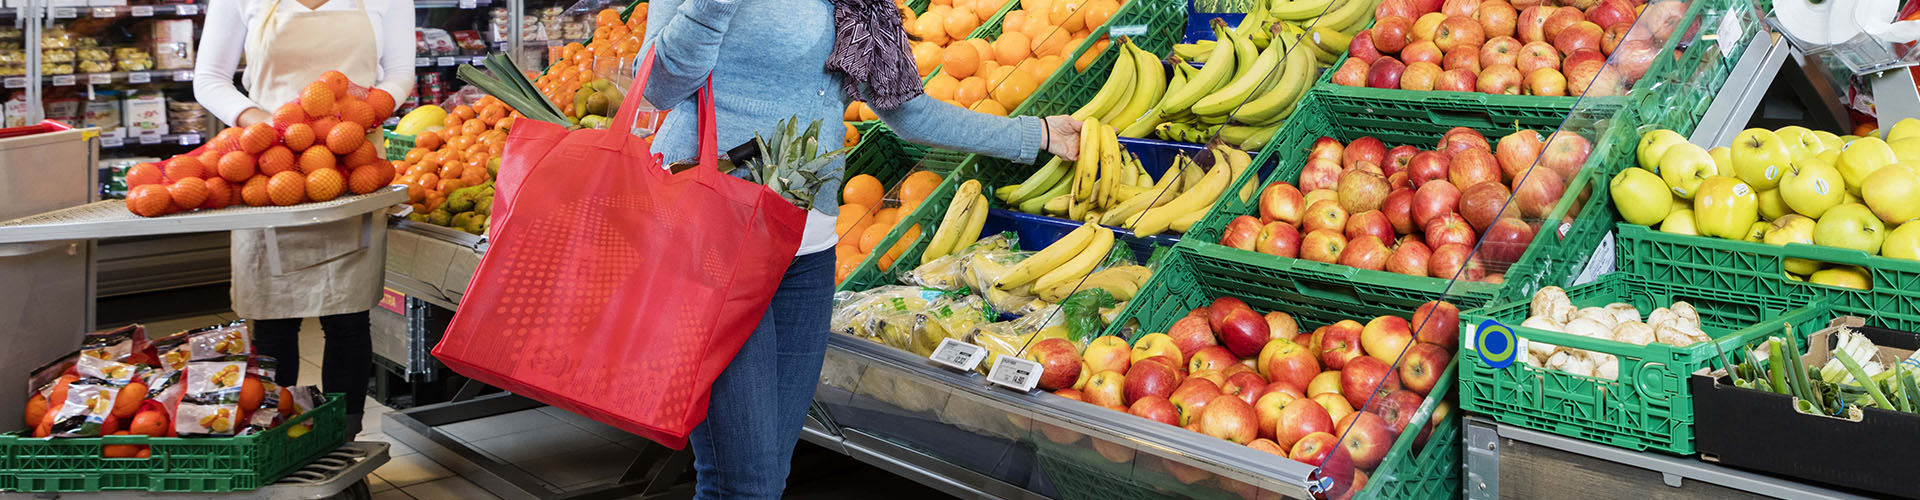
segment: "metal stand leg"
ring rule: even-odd
[[[486,386],[485,384],[471,379],[467,379],[449,402],[459,402],[471,400],[478,396]]]

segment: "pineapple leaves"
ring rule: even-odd
[[[748,180],[766,186],[800,208],[811,210],[815,205],[816,197],[822,194],[823,188],[841,180],[843,172],[829,169],[838,158],[851,152],[852,146],[822,153],[818,137],[822,121],[815,120],[803,131],[798,131],[798,117],[779,121],[775,129],[776,135],[771,143],[756,132],[755,139],[761,153],[748,167]]]

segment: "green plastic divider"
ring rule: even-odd
[[[1660,232],[1644,226],[1621,222],[1617,227],[1620,271],[1653,280],[1777,297],[1794,297],[1801,300],[1830,300],[1835,312],[1867,318],[1868,324],[1905,331],[1920,331],[1920,261],[1869,255],[1860,251],[1795,243],[1784,246]],[[1785,275],[1784,262],[1789,259],[1806,259],[1824,263],[1857,266],[1867,270],[1871,289],[1861,290],[1794,280]]]
[[[395,133],[392,128],[383,128],[382,132],[385,139],[384,156],[387,161],[399,161],[404,159],[407,152],[415,147],[415,136]]]
[[[33,438],[14,433],[0,435],[0,491],[33,492],[93,492],[117,490],[188,493],[218,493],[253,490],[269,484],[342,445],[347,439],[344,394],[327,394],[327,402],[276,427],[257,434],[223,438],[162,438],[132,435],[91,438]],[[104,445],[149,446],[150,458],[102,458]],[[300,437],[288,437],[288,429],[301,422],[314,422],[313,428]]]
[[[875,122],[862,131],[860,143],[847,156],[844,165],[844,180],[862,174],[875,176],[885,186],[891,189],[907,176],[928,152],[929,148],[902,140],[883,124]]]
[[[1530,300],[1522,299],[1464,312],[1461,318],[1462,346],[1476,346],[1476,332],[1483,321],[1493,320],[1509,327],[1517,339],[1515,361],[1504,369],[1491,368],[1473,347],[1462,348],[1460,378],[1462,408],[1504,423],[1634,450],[1655,450],[1682,455],[1694,453],[1694,410],[1688,377],[1698,369],[1724,367],[1720,354],[1733,363],[1744,359],[1745,347],[1765,340],[1790,322],[1800,337],[1824,327],[1834,314],[1825,302],[1810,302],[1787,296],[1738,293],[1707,286],[1683,286],[1674,281],[1621,272],[1566,290],[1575,307],[1603,307],[1616,302],[1631,304],[1645,315],[1684,299],[1699,313],[1702,329],[1716,340],[1680,347],[1658,343],[1643,346],[1519,326],[1530,316]],[[1615,355],[1618,370],[1614,379],[1581,376],[1525,363],[1525,350],[1534,342]]]

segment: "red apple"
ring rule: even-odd
[[[1337,422],[1344,418],[1355,411],[1351,404],[1346,399],[1342,394],[1335,392],[1329,392],[1315,395],[1310,398],[1327,410],[1330,416]]]
[[[1411,62],[1403,71],[1400,80],[1400,88],[1406,90],[1433,90],[1436,82],[1444,71],[1441,67],[1431,62]]]
[[[1027,349],[1025,357],[1040,364],[1043,370],[1038,382],[1038,388],[1049,391],[1072,387],[1079,378],[1081,369],[1083,365],[1078,348],[1072,342],[1058,338],[1048,338],[1035,343]]]
[[[1209,305],[1208,324],[1212,331],[1217,335],[1224,326],[1226,318],[1233,312],[1237,310],[1246,310],[1251,312],[1251,308],[1243,300],[1233,297],[1222,296],[1217,298]]]
[[[1387,258],[1391,255],[1391,251],[1384,246],[1379,239],[1373,236],[1362,236],[1358,238],[1350,240],[1341,257],[1336,263],[1361,269],[1376,270],[1384,269]]]
[[[1336,188],[1339,177],[1343,170],[1341,164],[1331,161],[1317,158],[1308,161],[1303,167],[1299,180],[1299,190],[1310,194],[1315,191],[1324,189],[1329,190]],[[1310,207],[1312,201],[1309,197],[1303,197],[1303,202]]]
[[[1411,210],[1414,198],[1415,190],[1407,188],[1397,188],[1382,202],[1381,210],[1392,227],[1395,234],[1411,234],[1417,227],[1414,222]]]
[[[1443,301],[1429,301],[1418,307],[1410,320],[1417,330],[1415,336],[1418,341],[1437,345],[1447,352],[1452,352],[1458,344],[1459,336],[1459,309],[1451,303]]]
[[[1451,51],[1461,47],[1478,47],[1486,41],[1486,36],[1479,22],[1468,15],[1449,14],[1449,17],[1440,24],[1435,33],[1434,44],[1443,51]]]
[[[1114,371],[1106,371],[1095,374],[1089,378],[1082,392],[1085,394],[1086,402],[1100,406],[1126,408],[1124,393],[1125,377],[1122,373]]]
[[[1314,231],[1325,230],[1332,230],[1338,232],[1343,232],[1348,218],[1348,211],[1336,200],[1321,200],[1312,203],[1308,206],[1305,219],[1301,229],[1311,235]]]
[[[1398,359],[1403,351],[1414,342],[1410,325],[1406,319],[1396,316],[1379,316],[1368,322],[1364,328],[1361,335],[1362,346],[1369,356],[1391,365]]]
[[[1438,345],[1429,343],[1419,343],[1409,348],[1399,370],[1401,379],[1406,388],[1423,396],[1429,393],[1441,377],[1452,357],[1451,353]]]
[[[1443,279],[1461,279],[1469,281],[1478,281],[1485,277],[1485,269],[1477,256],[1469,257],[1472,251],[1471,247],[1461,244],[1453,243],[1436,247],[1429,261],[1430,268],[1429,273],[1431,277]]]
[[[1227,347],[1216,345],[1209,345],[1198,350],[1189,358],[1187,368],[1190,373],[1200,373],[1210,371],[1222,371],[1228,367],[1238,363],[1238,359]]]
[[[1309,399],[1296,399],[1286,404],[1281,410],[1274,433],[1276,442],[1289,447],[1312,433],[1333,433],[1333,420],[1326,409]]]
[[[1625,25],[1631,27],[1637,17],[1637,13],[1633,3],[1626,0],[1602,0],[1586,11],[1586,19],[1604,28],[1610,29],[1615,26]]]
[[[1613,26],[1604,28],[1601,38],[1599,48],[1603,55],[1609,55],[1613,54],[1621,43],[1625,41],[1631,28],[1631,24],[1618,24]]]
[[[1465,69],[1476,75],[1481,69],[1479,48],[1461,47],[1444,53],[1442,62],[1444,70]]]
[[[1484,66],[1476,82],[1476,90],[1483,93],[1502,95],[1521,95],[1524,78],[1514,66],[1501,65],[1499,66]]]
[[[1187,425],[1193,422],[1213,399],[1221,395],[1218,385],[1210,380],[1202,378],[1189,378],[1175,390],[1169,399],[1180,411],[1180,425]]]
[[[1456,213],[1460,192],[1454,185],[1443,179],[1429,180],[1417,190],[1413,196],[1411,210],[1412,222],[1423,229],[1434,220],[1442,215]]]
[[[1450,156],[1456,155],[1462,151],[1474,148],[1491,151],[1492,147],[1483,134],[1471,128],[1456,126],[1445,132],[1437,145],[1437,149],[1444,152]]]
[[[1481,183],[1490,182],[1499,183],[1502,178],[1502,170],[1491,150],[1483,148],[1468,148],[1454,154],[1449,164],[1448,181],[1463,189],[1463,197],[1466,189]]]
[[[1172,395],[1174,390],[1182,381],[1180,375],[1174,368],[1159,360],[1164,358],[1155,358],[1157,361],[1136,363],[1130,366],[1123,379],[1122,393],[1124,402],[1130,406],[1145,398],[1156,397],[1164,399]]]
[[[1408,168],[1409,180],[1414,186],[1422,186],[1433,180],[1446,180],[1450,174],[1450,168],[1451,160],[1449,154],[1438,151],[1423,151],[1418,153],[1410,160]]]
[[[1482,2],[1479,0],[1445,0],[1440,11],[1442,13],[1450,17],[1458,17],[1470,19],[1474,18]]]
[[[1478,258],[1493,265],[1494,269],[1504,269],[1510,264],[1516,262],[1524,253],[1536,233],[1529,224],[1517,218],[1502,218],[1488,228],[1480,245]]]
[[[1340,406],[1344,406],[1350,409],[1350,404],[1345,404],[1344,397],[1339,396],[1341,372],[1337,370],[1329,370],[1316,375],[1310,382],[1305,392],[1312,397],[1327,394],[1332,395],[1341,402]],[[1335,408],[1331,405],[1322,404],[1332,413]],[[1354,326],[1356,335],[1360,327],[1356,321]],[[1356,357],[1365,355],[1363,353],[1355,352]]]
[[[1587,160],[1592,150],[1592,143],[1578,134],[1566,131],[1557,131],[1548,136],[1539,164],[1559,173],[1562,179],[1573,179]]]
[[[1429,13],[1439,13],[1443,6],[1443,0],[1413,0],[1415,11],[1423,15]]]
[[[1375,8],[1375,19],[1384,19],[1394,17],[1399,17],[1409,19],[1413,19],[1419,15],[1417,9],[1412,0],[1382,0]]]
[[[1380,417],[1370,413],[1360,412],[1351,415],[1352,422],[1344,426],[1336,425],[1343,433],[1336,436],[1340,443],[1341,449],[1352,457],[1353,465],[1362,470],[1372,470],[1379,465],[1391,447],[1394,436]],[[1355,492],[1362,487],[1357,479],[1352,487]]]
[[[1475,18],[1480,24],[1488,37],[1511,37],[1516,33],[1518,12],[1514,6],[1505,2],[1482,2],[1475,14]]]
[[[1442,401],[1435,406],[1428,424],[1422,427],[1420,433],[1416,436],[1415,447],[1423,448],[1433,429],[1450,416],[1453,410],[1452,402],[1447,401]]]
[[[1382,57],[1382,53],[1374,46],[1371,33],[1372,29],[1356,32],[1349,46],[1349,59],[1359,61],[1363,67],[1369,65],[1375,60]]]
[[[1562,68],[1571,68],[1576,65],[1587,64],[1596,61],[1604,64],[1606,60],[1605,55],[1600,53],[1598,50],[1589,48],[1571,52],[1561,52],[1563,56]]]
[[[1328,327],[1320,341],[1322,365],[1328,370],[1344,370],[1351,360],[1365,355],[1359,339],[1364,325],[1352,320],[1343,320]],[[1311,381],[1308,393],[1313,393]]]
[[[1353,166],[1349,171],[1357,171],[1384,178],[1385,176],[1385,170],[1379,163],[1368,161],[1360,161]]]
[[[1530,74],[1534,71],[1544,68],[1558,70],[1561,66],[1561,57],[1557,50],[1549,42],[1536,41],[1526,43],[1522,48],[1516,60],[1516,68],[1524,74]]]
[[[1234,356],[1243,358],[1256,355],[1270,338],[1270,333],[1264,317],[1248,309],[1237,309],[1225,319],[1219,332],[1221,340]]]
[[[1301,244],[1302,248],[1299,258],[1311,261],[1329,263],[1335,263],[1344,251],[1347,243],[1341,231],[1332,229],[1323,229],[1310,232],[1304,237]]]
[[[1435,83],[1435,90],[1440,91],[1467,92],[1476,92],[1477,78],[1475,72],[1464,68],[1457,68],[1446,71]]]
[[[1571,55],[1563,65],[1563,73],[1567,79],[1567,94],[1574,96],[1585,96],[1600,83],[1601,74],[1606,68],[1604,61],[1594,60],[1583,60],[1578,63],[1571,62],[1575,59]],[[1582,51],[1598,54],[1598,50],[1584,49]]]
[[[1276,386],[1297,387],[1306,387],[1320,370],[1320,364],[1317,359],[1319,357],[1305,346],[1289,340],[1273,339],[1262,349],[1259,358],[1261,372]]]
[[[1436,217],[1423,227],[1426,242],[1429,246],[1437,251],[1440,247],[1450,244],[1459,244],[1470,248],[1477,240],[1476,233],[1464,217],[1456,213],[1448,213]]]
[[[1569,27],[1580,22],[1585,22],[1584,13],[1578,9],[1559,8],[1553,11],[1542,21],[1541,32],[1544,36],[1540,41],[1555,43],[1560,33]],[[1563,53],[1568,52],[1562,49]]]
[[[1293,186],[1284,182],[1276,181],[1263,188],[1260,197],[1260,221],[1265,222],[1280,221],[1290,225],[1294,225],[1300,222],[1304,206],[1302,192]]]
[[[1524,217],[1537,220],[1546,217],[1560,200],[1567,186],[1558,173],[1550,169],[1540,168],[1515,178],[1514,203],[1518,204],[1520,213]]]
[[[1127,343],[1125,339],[1117,336],[1107,335],[1096,338],[1089,343],[1082,355],[1090,373],[1097,373],[1103,371],[1118,371],[1126,374],[1131,364],[1131,348]]]
[[[1516,37],[1526,43],[1545,42],[1551,40],[1544,35],[1544,25],[1547,20],[1559,7],[1550,5],[1538,5],[1525,8],[1518,14],[1516,28]]]
[[[1553,38],[1553,43],[1556,49],[1563,53],[1571,53],[1576,50],[1583,49],[1599,49],[1604,30],[1600,26],[1589,21],[1579,21],[1560,30]]]
[[[1273,455],[1285,458],[1289,452],[1270,439],[1263,438],[1257,439],[1249,443],[1248,447]],[[1242,493],[1242,498],[1254,498],[1257,494],[1250,494]]]
[[[1412,158],[1419,152],[1419,149],[1410,145],[1401,145],[1389,149],[1382,165],[1385,174],[1388,176],[1405,171]]]
[[[1250,405],[1256,402],[1259,397],[1265,394],[1268,385],[1267,381],[1258,374],[1251,371],[1240,371],[1228,376],[1226,385],[1222,388],[1223,394],[1235,396]]]
[[[1385,179],[1374,174],[1355,169],[1343,173],[1338,181],[1336,189],[1339,205],[1350,213],[1357,213],[1378,209],[1390,189]]]
[[[1150,420],[1170,425],[1178,425],[1179,419],[1178,409],[1166,398],[1161,396],[1148,396],[1135,401],[1128,409],[1128,413]]]
[[[1323,160],[1332,162],[1338,167],[1343,158],[1345,145],[1335,138],[1323,136],[1315,140],[1309,151],[1308,160]],[[1300,191],[1311,191],[1304,189]]]
[[[1381,243],[1392,241],[1395,237],[1394,228],[1383,213],[1377,210],[1372,210],[1352,215],[1348,220],[1343,232],[1349,243],[1349,251],[1356,239],[1363,236],[1372,236]]]
[[[1402,171],[1391,173],[1387,179],[1388,184],[1392,190],[1409,190],[1414,189],[1407,171],[1403,170]],[[1383,200],[1383,207],[1385,202]]]
[[[1430,12],[1421,15],[1415,19],[1412,36],[1413,41],[1431,41],[1434,37],[1440,23],[1446,19],[1447,15],[1437,12]]]
[[[1406,47],[1410,40],[1413,27],[1412,19],[1400,16],[1377,17],[1375,24],[1371,29],[1371,39],[1374,47],[1383,53],[1397,53]]]
[[[1234,396],[1220,395],[1205,405],[1204,411],[1200,413],[1199,420],[1202,433],[1238,444],[1247,444],[1258,437],[1258,420],[1252,406]]]
[[[1263,226],[1254,250],[1261,253],[1292,258],[1298,258],[1302,236],[1294,226],[1278,221],[1273,221]]]
[[[1484,181],[1463,190],[1460,201],[1460,213],[1473,227],[1477,233],[1483,233],[1498,219],[1508,217],[1520,217],[1519,207],[1509,202],[1510,193],[1507,187],[1496,181]]]
[[[1375,394],[1389,392],[1400,388],[1400,382],[1397,374],[1389,363],[1373,357],[1358,357],[1349,361],[1341,376],[1341,395],[1355,408],[1364,408],[1369,399]]]
[[[1170,361],[1169,365],[1181,370],[1185,367],[1184,357],[1179,347],[1167,333],[1151,333],[1134,340],[1130,356],[1130,363],[1135,364],[1153,357],[1165,357]],[[1202,324],[1204,328],[1204,317],[1201,317]]]
[[[1663,43],[1674,34],[1690,3],[1676,0],[1663,0],[1648,3],[1639,14],[1648,31],[1655,40]]]
[[[1320,432],[1303,437],[1290,448],[1289,459],[1316,467],[1320,466],[1338,444],[1336,437],[1330,433]]]
[[[1482,67],[1503,66],[1512,66],[1516,64],[1523,44],[1510,36],[1500,36],[1489,40],[1480,48],[1480,63]]]
[[[1257,242],[1261,229],[1262,224],[1260,220],[1248,215],[1242,215],[1230,221],[1224,230],[1220,244],[1229,247],[1245,250],[1253,250]]]
[[[1385,160],[1388,148],[1379,139],[1372,137],[1362,137],[1347,144],[1342,157],[1340,165],[1343,169],[1351,169],[1363,162],[1382,164]]]
[[[1300,334],[1298,323],[1292,315],[1284,312],[1274,311],[1265,314],[1263,318],[1267,322],[1272,340],[1284,340],[1291,339]]]
[[[1636,79],[1642,76],[1649,70],[1651,65],[1660,53],[1660,48],[1651,40],[1638,40],[1630,39],[1621,43],[1612,56],[1616,65],[1627,79]]]
[[[1329,188],[1307,191],[1303,198],[1303,203],[1309,208],[1319,201],[1335,201],[1337,205],[1337,193],[1331,186]],[[1302,216],[1306,218],[1311,216]]]
[[[1171,338],[1173,344],[1176,348],[1181,360],[1190,359],[1194,353],[1205,347],[1217,345],[1217,341],[1210,324],[1209,317],[1193,317],[1189,316],[1176,321],[1166,332],[1166,336]],[[1183,362],[1180,366],[1186,366]],[[1134,356],[1138,358],[1143,356]]]
[[[1403,432],[1412,422],[1419,409],[1425,402],[1424,394],[1413,391],[1404,389],[1391,392],[1376,400],[1374,407],[1367,411],[1380,417],[1387,425],[1389,432],[1396,436]]]
[[[1335,71],[1331,79],[1332,83],[1345,86],[1360,87],[1366,86],[1367,73],[1370,67],[1369,59],[1362,58],[1357,51]],[[1357,47],[1361,44],[1357,38],[1352,44]]]
[[[1389,257],[1385,270],[1396,273],[1418,276],[1426,276],[1428,267],[1428,262],[1431,251],[1424,243],[1417,241],[1407,241],[1397,246]]]
[[[1544,147],[1542,136],[1536,131],[1528,129],[1518,131],[1503,137],[1498,141],[1495,156],[1503,174],[1503,179],[1511,180],[1519,177],[1521,173],[1532,167],[1538,159]]]
[[[1285,406],[1296,399],[1305,400],[1305,398],[1285,391],[1271,390],[1260,396],[1253,405],[1256,413],[1260,437],[1268,439],[1275,439],[1279,421]]]

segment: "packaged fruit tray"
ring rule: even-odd
[[[1566,194],[1545,217],[1535,221],[1533,241],[1504,271],[1504,283],[1498,284],[1465,279],[1453,280],[1375,270],[1243,250],[1220,244],[1232,220],[1241,216],[1261,217],[1259,194],[1248,204],[1224,197],[1207,216],[1193,226],[1181,244],[1208,258],[1196,261],[1207,274],[1222,274],[1259,282],[1282,292],[1288,300],[1347,310],[1380,305],[1409,310],[1426,301],[1443,298],[1464,308],[1480,306],[1490,301],[1521,295],[1543,286],[1564,284],[1580,273],[1614,221],[1602,177],[1584,169],[1566,184]],[[1323,95],[1313,95],[1303,102],[1267,150],[1277,158],[1256,162],[1277,161],[1279,168],[1263,179],[1262,185],[1280,181],[1297,186],[1314,144],[1323,135],[1348,144],[1362,137],[1380,138],[1386,146],[1409,145],[1424,149],[1435,147],[1452,125],[1432,120],[1405,123],[1389,129],[1361,126],[1335,121]],[[1536,115],[1515,123],[1475,130],[1485,135],[1491,144],[1516,127],[1531,127],[1544,133],[1561,126],[1560,118]],[[1476,258],[1487,250],[1484,246],[1476,251]],[[1585,200],[1573,194],[1589,192]]]
[[[1920,261],[1871,255],[1855,250],[1802,244],[1776,245],[1661,232],[1651,228],[1623,222],[1617,225],[1619,272],[1642,276],[1650,280],[1778,297],[1794,297],[1801,300],[1829,300],[1833,309],[1840,314],[1863,317],[1872,325],[1907,331],[1920,331]],[[1786,264],[1789,259],[1805,259],[1828,265],[1857,266],[1866,271],[1866,290],[1796,280],[1787,277]]]
[[[1303,333],[1344,320],[1366,321],[1376,316],[1408,317],[1416,308],[1398,308],[1378,303],[1349,310],[1327,308],[1295,301],[1283,291],[1264,283],[1210,273],[1190,248],[1181,245],[1159,264],[1153,277],[1118,316],[1106,332],[1135,342],[1149,332],[1165,332],[1196,308],[1208,306],[1221,298],[1239,298],[1255,311],[1276,311],[1290,314]],[[1461,492],[1459,468],[1462,460],[1459,415],[1441,406],[1451,395],[1461,361],[1450,359],[1444,372],[1438,377],[1404,431],[1394,439],[1382,462],[1371,472],[1355,498],[1412,499],[1448,498]],[[1122,487],[1079,480],[1061,480],[1074,474],[1048,469],[1049,475],[1067,498],[1165,498],[1151,488],[1157,484],[1150,480]],[[1067,460],[1075,455],[1062,453],[1068,446],[1049,440],[1035,440],[1044,446],[1038,450],[1043,467],[1063,467],[1073,470],[1113,468],[1096,455],[1091,459]],[[1428,434],[1423,445],[1416,445],[1422,433]]]
[[[328,394],[327,402],[272,429],[253,435],[223,438],[160,438],[134,435],[93,438],[28,438],[17,433],[0,435],[0,492],[93,492],[113,490],[139,490],[156,492],[215,493],[253,490],[269,484],[342,445],[347,439],[344,394]],[[151,458],[102,458],[104,445],[147,446]],[[305,421],[313,424],[312,429],[292,438],[289,431]]]
[[[1532,317],[1532,300],[1522,299],[1467,311],[1461,315],[1462,368],[1460,374],[1462,409],[1509,424],[1634,450],[1655,450],[1682,455],[1693,454],[1695,414],[1689,376],[1700,368],[1723,367],[1722,354],[1730,362],[1743,361],[1745,348],[1782,331],[1783,324],[1792,324],[1798,336],[1821,329],[1834,316],[1830,305],[1783,295],[1735,293],[1708,283],[1689,286],[1673,284],[1687,282],[1623,271],[1564,291],[1573,308],[1601,307],[1626,302],[1651,321],[1655,311],[1685,300],[1697,313],[1699,330],[1714,340],[1678,347],[1668,343],[1635,344],[1521,326]],[[1611,355],[1617,364],[1613,379],[1585,376],[1534,365],[1524,358],[1536,343]],[[1486,350],[1497,354],[1505,344],[1511,363],[1494,369],[1480,352],[1478,334],[1484,321],[1496,321],[1512,333],[1489,335]]]

